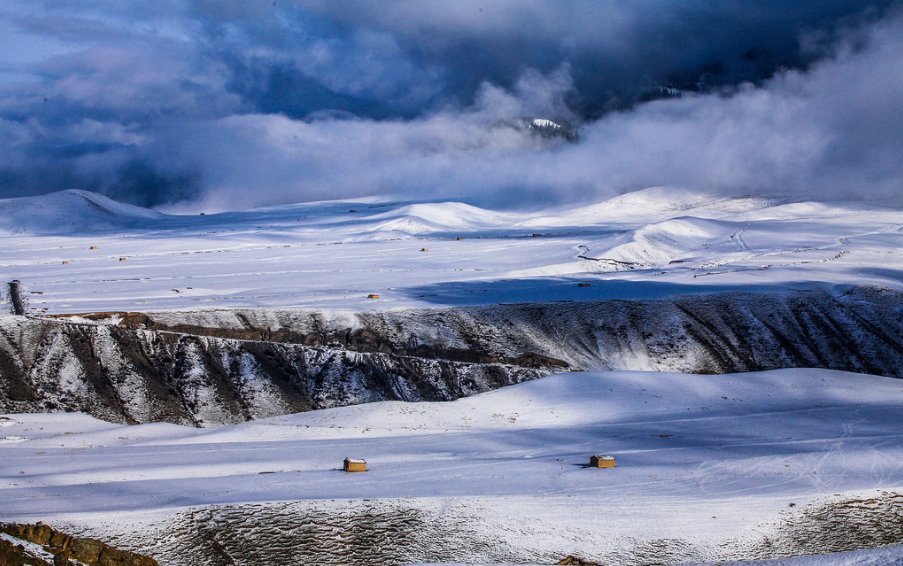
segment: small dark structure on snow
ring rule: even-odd
[[[14,280],[8,283],[9,296],[13,309],[13,313],[16,315],[25,315],[25,307],[21,298],[20,281],[18,280]]]

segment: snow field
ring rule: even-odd
[[[289,503],[300,515],[320,506],[345,506],[360,500],[379,510],[416,509],[428,524],[453,527],[467,523],[471,540],[496,541],[499,551],[479,550],[466,555],[472,563],[487,558],[527,562],[570,554],[627,561],[642,550],[658,552],[655,541],[678,540],[684,557],[739,557],[736,548],[757,548],[765,525],[817,501],[860,494],[897,493],[903,488],[903,418],[903,384],[895,379],[821,370],[783,370],[748,374],[712,376],[633,372],[570,373],[557,375],[449,403],[378,403],[298,414],[208,430],[160,424],[122,427],[75,414],[10,415],[2,433],[16,440],[1,440],[0,495],[4,502],[0,519],[72,522],[91,532],[121,532],[133,513],[163,515],[154,530],[195,508]],[[586,469],[590,454],[613,453],[619,464],[615,469]],[[370,472],[350,475],[340,471],[343,457],[366,458]]]
[[[408,203],[365,199],[304,204],[201,216],[173,216],[129,206],[81,190],[0,202],[0,234],[6,234],[0,254],[0,271],[8,280],[19,279],[31,313],[63,314],[116,311],[208,310],[236,308],[318,308],[342,310],[554,300],[597,300],[620,294],[625,298],[755,287],[841,286],[852,283],[900,288],[899,270],[903,262],[903,220],[899,211],[860,204],[784,203],[759,199],[727,199],[665,188],[647,190],[576,208],[525,212],[495,212],[460,203]],[[639,286],[636,292],[616,287],[619,282]]]

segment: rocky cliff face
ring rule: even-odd
[[[0,336],[0,410],[8,412],[56,411],[82,411],[112,422],[137,423],[162,421],[199,426],[217,426],[294,412],[384,400],[449,400],[546,375],[565,365],[538,357],[524,356],[515,360],[494,359],[484,362],[467,352],[448,351],[449,357],[427,357],[380,351],[389,347],[382,341],[355,345],[359,334],[350,333],[346,342],[321,345],[221,337],[190,333],[20,319],[6,320]],[[229,335],[233,332],[210,328],[211,333]],[[360,339],[369,340],[368,332]]]
[[[131,314],[97,322],[0,317],[0,412],[79,410],[107,420],[130,423],[163,421],[200,426],[215,426],[292,412],[384,400],[450,400],[566,370],[612,369],[723,373],[795,367],[817,367],[903,377],[903,296],[897,291],[859,288],[840,295],[819,291],[777,293],[698,295],[658,300],[530,304],[444,309],[426,309],[330,315],[314,311],[248,310]]]

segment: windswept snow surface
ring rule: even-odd
[[[173,564],[207,564],[179,554],[202,520],[204,529],[221,528],[216,540],[229,547],[229,524],[254,519],[238,533],[245,544],[267,545],[267,529],[290,533],[311,516],[340,517],[347,513],[412,514],[411,533],[400,527],[385,536],[370,562],[552,563],[570,554],[615,564],[634,563],[644,557],[681,562],[775,557],[888,545],[885,520],[903,510],[903,384],[897,379],[822,370],[782,370],[756,373],[711,376],[645,372],[564,373],[449,403],[378,403],[290,415],[206,431],[163,424],[126,427],[104,423],[79,414],[16,414],[0,424],[0,520],[40,520],[97,535],[125,537],[131,545]],[[343,457],[365,458],[369,472],[349,475],[340,471]],[[585,468],[591,454],[614,454],[616,469]],[[831,524],[872,537],[864,543],[852,534],[818,537]],[[843,523],[842,510],[861,512]],[[819,523],[819,509],[826,509],[828,526]],[[394,562],[380,558],[391,551]]]
[[[0,273],[8,281],[19,278],[29,312],[55,314],[119,311],[160,311],[235,308],[311,308],[354,311],[363,309],[517,302],[659,297],[674,294],[762,288],[839,288],[851,284],[903,288],[903,213],[899,210],[852,203],[791,203],[759,199],[725,199],[677,189],[653,188],[603,202],[574,208],[529,212],[496,212],[460,203],[411,203],[370,199],[302,204],[240,212],[177,217],[125,205],[82,190],[0,201]]]

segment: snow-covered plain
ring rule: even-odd
[[[240,308],[310,308],[342,310],[535,301],[633,298],[734,289],[861,285],[900,287],[903,273],[903,212],[859,203],[789,203],[774,200],[714,198],[675,189],[648,189],[593,205],[534,212],[494,212],[459,203],[410,203],[371,199],[304,204],[240,212],[190,216],[165,215],[111,201],[99,195],[78,191],[0,201],[0,274],[8,280],[19,279],[31,312],[52,314],[109,311],[147,311]]]
[[[550,563],[570,554],[607,563],[666,563],[736,560],[865,548],[893,541],[884,522],[903,513],[903,384],[895,379],[820,370],[788,370],[723,376],[628,372],[563,374],[450,403],[381,403],[291,415],[207,431],[160,424],[122,427],[77,414],[20,414],[0,421],[0,520],[41,521],[114,540],[160,558],[163,564],[202,564],[191,554],[200,514],[227,551],[229,527],[266,547],[272,529],[291,534],[312,517],[337,517],[330,531],[305,538],[339,563],[335,540],[359,512],[420,519],[369,546],[376,554],[358,563],[388,564],[409,562]],[[163,215],[79,191],[0,201],[0,275],[19,280],[31,315],[113,311],[187,311],[239,308],[310,308],[331,311],[518,302],[658,297],[684,293],[820,288],[840,293],[854,284],[903,289],[903,212],[857,203],[793,203],[773,200],[712,198],[672,189],[649,189],[593,205],[537,212],[494,212],[458,203],[411,203],[373,199],[293,205],[252,211],[192,216]],[[839,555],[798,564],[882,564],[903,560],[903,551]],[[345,456],[365,458],[371,471],[363,475],[338,471]],[[590,454],[615,454],[615,469],[585,469]]]
[[[254,504],[261,523],[267,524],[267,509],[278,508],[286,530],[314,510],[343,514],[353,502],[369,501],[368,510],[415,510],[437,529],[418,548],[393,550],[412,563],[433,556],[464,562],[553,562],[570,554],[622,564],[653,556],[679,562],[773,557],[859,548],[856,536],[820,539],[813,534],[825,529],[813,508],[836,506],[835,512],[870,499],[898,514],[903,508],[903,385],[896,379],[821,370],[781,371],[713,376],[634,372],[562,374],[449,403],[378,403],[298,414],[209,430],[158,424],[123,427],[78,414],[19,414],[2,423],[0,478],[0,520],[38,520],[127,541],[174,564],[189,563],[176,552],[186,515],[205,506],[224,508]],[[870,519],[851,517],[846,528],[873,535],[872,544],[881,544],[881,513]],[[349,475],[340,471],[343,457],[366,458],[369,472]],[[614,454],[619,465],[612,469],[585,468],[591,454]]]

